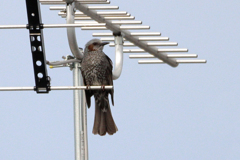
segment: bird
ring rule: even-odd
[[[84,55],[81,64],[81,70],[84,83],[87,87],[85,91],[87,105],[89,109],[91,105],[91,97],[94,96],[95,102],[95,115],[93,129],[92,131],[94,135],[99,134],[101,137],[107,134],[112,135],[118,131],[117,127],[112,116],[108,95],[110,94],[111,96],[112,105],[114,105],[114,98],[113,100],[114,93],[114,89],[106,90],[105,85],[113,85],[112,70],[113,68],[111,59],[106,55],[103,51],[104,46],[110,42],[103,42],[98,39],[92,39],[86,43],[84,51]],[[89,86],[102,86],[100,90],[88,90]]]

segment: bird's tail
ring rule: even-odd
[[[95,116],[93,130],[93,134],[98,134],[102,136],[106,134],[107,133],[110,135],[112,135],[118,131],[117,127],[114,121],[112,116],[110,107],[108,97],[108,93],[104,92],[93,95],[95,98]]]

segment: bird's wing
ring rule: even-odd
[[[85,90],[86,101],[88,106],[89,109],[91,105],[91,97],[93,94],[91,90]],[[84,77],[85,74],[83,73],[85,72],[81,70],[84,84],[85,86],[86,84],[85,76]]]
[[[106,73],[105,74],[107,75],[105,75],[108,81],[109,86],[110,85],[113,85],[112,71],[113,67],[111,59],[106,55],[105,55],[109,65],[107,65]],[[112,105],[113,104],[114,106],[114,99],[113,98],[114,94],[114,90],[112,88],[109,93],[111,94]]]

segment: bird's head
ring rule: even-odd
[[[85,46],[85,50],[83,51],[87,52],[100,50],[101,52],[103,49],[104,45],[109,44],[109,42],[102,42],[101,40],[97,39],[93,39],[88,42],[87,43]]]

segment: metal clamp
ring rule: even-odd
[[[70,55],[65,56],[67,57],[63,56],[61,57],[65,60],[61,61],[51,61],[53,62],[47,61],[47,62],[46,64],[50,66],[48,67],[52,69],[53,68],[67,67],[70,67],[70,70],[72,70],[72,66],[74,62],[76,62],[80,63],[82,61],[78,59],[77,59],[74,57]],[[82,48],[79,49],[82,50]]]
[[[121,74],[122,70],[123,62],[123,38],[121,34],[121,32],[117,32],[119,33],[113,33],[115,42],[115,63],[113,72],[112,76],[113,74],[113,80],[115,80],[119,78]]]

